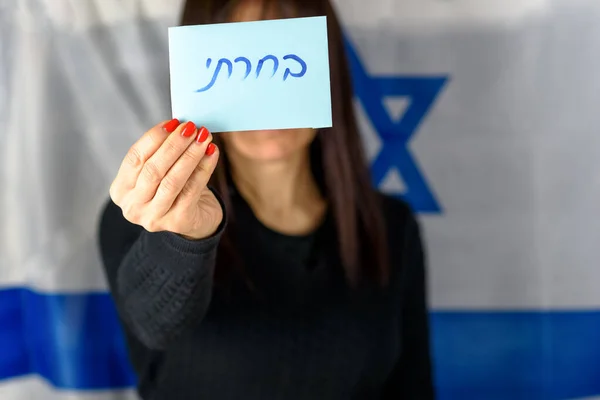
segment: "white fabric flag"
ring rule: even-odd
[[[356,92],[356,107],[375,181],[381,190],[405,198],[420,214],[428,247],[433,352],[438,396],[443,399],[573,399],[600,396],[600,297],[597,249],[600,238],[600,138],[598,134],[600,97],[600,3],[596,0],[461,0],[442,2],[435,0],[340,0],[336,2],[345,29]],[[167,27],[177,24],[183,0],[4,0],[0,5],[0,256],[0,399],[78,399],[101,400],[134,398],[134,379],[95,247],[97,221],[111,181],[127,148],[150,126],[169,116]]]

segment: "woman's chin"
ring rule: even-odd
[[[315,136],[316,131],[308,129],[297,129],[299,130],[259,131],[255,131],[234,133],[224,136],[226,144],[227,150],[238,154],[249,160],[260,162],[275,162],[288,159],[296,154],[300,153],[307,150]]]
[[[288,159],[294,155],[298,150],[302,150],[302,148],[298,149],[283,148],[275,144],[269,144],[265,143],[265,144],[256,148],[251,148],[245,149],[244,154],[245,158],[258,162],[275,162],[282,161]]]

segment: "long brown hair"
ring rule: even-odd
[[[355,287],[365,276],[383,284],[387,283],[389,276],[389,265],[386,232],[379,196],[372,186],[354,113],[350,71],[345,54],[342,30],[335,12],[329,0],[262,0],[263,10],[276,10],[277,15],[283,18],[290,17],[327,16],[331,83],[333,127],[319,131],[310,149],[315,178],[320,184],[335,220],[339,256],[343,265],[348,282]],[[222,157],[210,183],[223,197],[228,215],[229,224],[222,238],[218,257],[217,274],[231,267],[231,254],[235,247],[233,232],[235,228],[235,217],[231,208],[228,165],[224,148],[221,143]],[[231,16],[242,0],[186,0],[181,25],[193,25],[230,22]],[[216,134],[214,141],[221,142]]]

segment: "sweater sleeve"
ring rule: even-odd
[[[410,214],[407,222],[403,255],[404,260],[400,276],[400,332],[401,354],[387,383],[384,399],[430,400],[435,398],[433,383],[430,347],[430,337],[427,304],[427,285],[425,256],[419,226],[414,216]]]
[[[116,305],[118,313],[127,332],[150,349],[162,350],[171,342],[192,328],[201,321],[208,309],[212,294],[212,285],[218,244],[226,223],[224,218],[216,233],[207,239],[192,241],[170,232],[151,233],[125,219],[120,208],[110,200],[102,213],[99,233],[100,251],[111,293]]]

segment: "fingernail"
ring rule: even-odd
[[[195,132],[196,128],[195,124],[193,122],[189,121],[190,122],[187,122],[182,132],[182,136],[187,137],[189,137]]]
[[[196,139],[198,143],[203,143],[208,138],[209,134],[209,132],[207,128],[206,127],[202,127],[201,129],[200,127],[199,133],[197,139]]]
[[[207,147],[205,154],[208,156],[211,156],[216,150],[216,145],[214,143],[210,143]]]
[[[180,124],[179,120],[177,119],[172,119],[163,126],[163,127],[168,133],[172,133]]]

